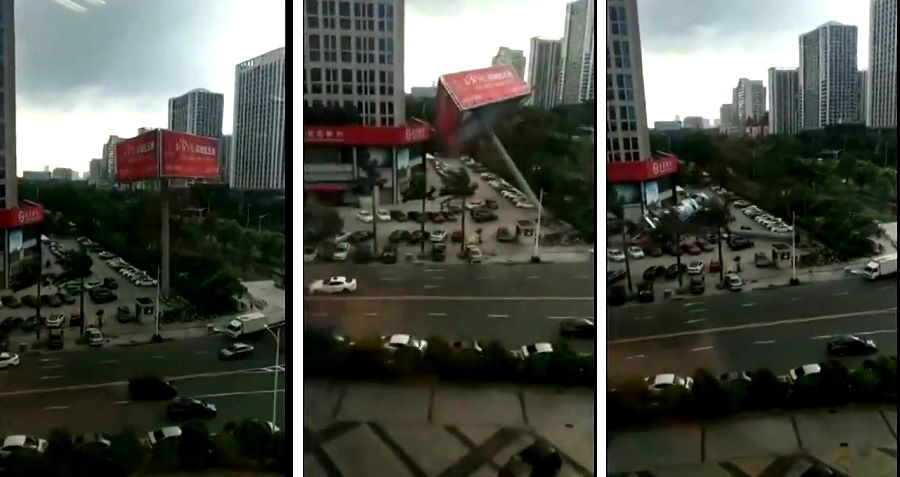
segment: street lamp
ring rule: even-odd
[[[275,351],[275,361],[273,369],[274,373],[273,395],[272,414],[272,424],[276,426],[277,408],[278,376],[280,337],[280,326],[277,331],[273,331],[267,324],[264,328],[275,337],[276,342]]]
[[[268,216],[270,214],[263,214],[258,216],[258,233],[261,233],[261,227],[262,219]]]

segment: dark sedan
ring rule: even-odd
[[[594,339],[596,335],[595,323],[589,319],[571,319],[569,320],[565,320],[561,323],[559,332],[562,337],[571,338],[579,338]]]
[[[687,272],[687,268],[686,264],[681,263],[679,268],[679,264],[673,264],[669,266],[665,269],[664,275],[666,279],[672,279],[677,278],[679,273],[683,274]]]
[[[607,284],[612,284],[624,279],[626,275],[625,271],[619,270],[613,270],[607,272]]]
[[[834,340],[827,343],[827,351],[829,355],[836,356],[866,356],[877,352],[877,347],[873,340],[864,340],[856,336],[851,335],[847,335]]]
[[[666,267],[662,266],[651,266],[646,269],[643,274],[643,279],[646,281],[651,281],[655,280],[655,278],[664,276],[666,271]]]
[[[211,403],[194,398],[179,398],[170,403],[167,407],[167,415],[169,419],[174,421],[194,419],[206,419],[215,417],[217,414],[216,406]]]

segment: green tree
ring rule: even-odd
[[[719,272],[720,282],[724,282],[724,270],[725,268],[723,260],[721,230],[728,225],[729,213],[727,208],[720,200],[711,200],[700,213],[697,221],[708,226],[715,227],[718,252],[718,260],[721,266]]]
[[[66,250],[61,254],[59,262],[63,269],[62,273],[59,277],[60,282],[78,279],[80,284],[79,289],[79,310],[82,321],[80,332],[83,336],[84,332],[85,313],[84,310],[84,279],[91,276],[93,263],[91,257],[82,249],[76,250]]]
[[[237,222],[236,220],[231,219],[228,219],[220,221],[219,226],[216,231],[216,238],[222,245],[225,250],[229,246],[239,242],[241,238],[242,230],[241,226]]]
[[[54,474],[44,457],[34,449],[23,448],[15,451],[5,459],[6,472],[4,475],[10,477],[50,477]]]
[[[146,451],[134,430],[130,428],[126,428],[112,436],[110,443],[109,456],[113,473],[107,474],[116,477],[124,477],[133,474],[138,468],[146,456]]]
[[[196,471],[204,469],[210,465],[214,450],[214,444],[208,430],[203,422],[197,421],[191,421],[181,426],[182,433],[178,440],[178,453],[180,468],[187,471]]]
[[[74,457],[75,451],[71,435],[68,430],[62,429],[52,429],[48,435],[48,447],[45,453],[45,459],[56,474],[61,475],[73,475],[74,471]]]
[[[268,426],[261,422],[253,419],[246,419],[237,426],[235,433],[235,437],[242,452],[247,457],[256,460],[259,464],[263,464],[267,458],[274,457],[273,436]]]
[[[356,184],[357,189],[369,195],[372,200],[371,210],[372,218],[373,248],[377,254],[378,248],[377,226],[378,222],[377,215],[377,191],[379,186],[383,185],[384,181],[379,175],[376,161],[369,158],[368,152],[363,152],[357,159],[358,176]]]
[[[477,189],[479,184],[472,182],[467,170],[463,168],[459,168],[448,174],[445,179],[445,186],[440,195],[450,196],[461,200],[462,204],[462,213],[460,213],[462,239],[460,249],[460,253],[464,252],[467,241],[465,227],[466,210],[465,206],[466,202],[466,198],[471,197]]]
[[[661,236],[672,245],[672,249],[676,254],[676,262],[678,270],[678,278],[679,286],[683,286],[681,254],[681,240],[684,235],[694,230],[691,225],[683,221],[673,212],[664,216],[659,222],[656,233]]]

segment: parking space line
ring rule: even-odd
[[[755,303],[747,303],[739,305],[742,307],[750,307],[755,306],[758,304],[754,302]]]
[[[424,285],[425,290],[426,289],[436,288],[439,286],[437,285],[431,285],[428,284]]]
[[[436,280],[442,280],[446,277],[440,276],[428,276],[429,279]]]
[[[822,335],[818,336],[815,336],[810,338],[811,340],[815,340],[828,339],[832,338],[834,335]]]
[[[637,354],[639,355],[634,355],[626,357],[625,359],[628,360],[644,358],[646,356],[642,354]]]
[[[165,355],[155,355],[151,357],[155,359],[160,359],[165,358]]]
[[[53,376],[43,376],[40,378],[41,380],[58,379],[65,377],[61,375],[55,375]]]
[[[126,400],[122,400],[124,401],[115,401],[112,403],[119,405],[123,404],[127,404],[131,402],[132,401]]]
[[[758,341],[756,341],[752,344],[773,344],[776,342],[773,340],[762,340]]]
[[[683,322],[686,324],[690,324],[699,322],[706,321],[706,319],[703,318],[699,319],[694,319]]]
[[[692,309],[687,312],[690,313],[695,314],[698,313],[702,313],[707,311],[707,309],[703,308],[699,308],[701,309]]]
[[[683,306],[686,307],[690,307],[699,305],[703,305],[703,302],[691,302],[687,303],[684,303]]]
[[[101,364],[113,364],[118,363],[118,360],[103,360],[98,362]],[[197,352],[198,354],[201,352]]]
[[[699,351],[702,351],[714,349],[714,347],[712,346],[705,346],[703,347],[694,348],[691,350],[695,352]]]
[[[370,313],[365,313],[365,316],[378,316],[378,313],[374,312],[368,312]]]
[[[61,361],[61,358],[43,358],[39,360],[42,362],[46,362]]]
[[[448,314],[444,313],[430,312],[427,314],[430,316],[445,316]]]
[[[849,295],[849,292],[845,291],[843,292],[839,292],[834,294],[834,296],[842,296]]]
[[[45,370],[46,370],[62,368],[64,366],[62,365],[55,365],[51,366],[45,366],[41,368]]]
[[[383,277],[379,279],[383,281],[399,281],[399,278],[397,277]]]
[[[507,314],[487,314],[487,317],[496,318],[504,318],[510,316]]]

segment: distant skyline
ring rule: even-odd
[[[866,69],[868,65],[869,13],[867,0],[794,0],[787,2],[776,0],[760,0],[753,2],[713,2],[702,0],[642,1],[638,2],[648,126],[652,127],[654,121],[673,121],[675,117],[700,116],[711,120],[719,117],[719,106],[732,101],[732,91],[741,77],[761,81],[769,89],[767,71],[769,67],[797,67],[799,63],[799,36],[829,21],[858,26],[858,69]]]

